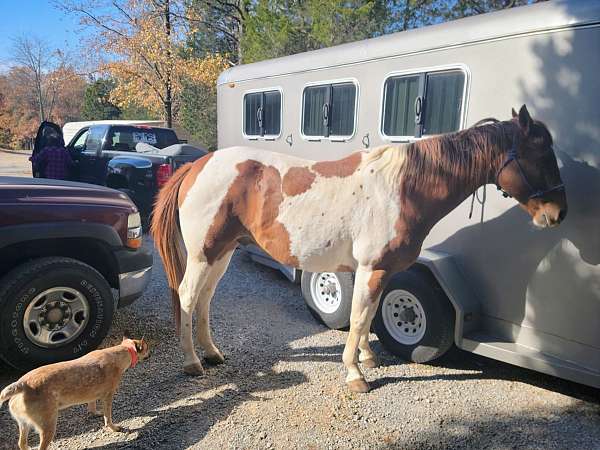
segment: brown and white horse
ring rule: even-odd
[[[212,340],[209,325],[209,306],[216,286],[228,265],[239,239],[251,239],[278,262],[309,271],[354,271],[355,277],[350,329],[343,355],[349,389],[355,392],[366,392],[369,388],[357,362],[367,367],[377,367],[377,357],[369,346],[368,335],[381,293],[389,276],[410,266],[418,256],[424,239],[436,223],[482,185],[492,182],[519,201],[538,227],[553,227],[564,219],[567,209],[565,193],[552,147],[552,136],[541,122],[533,120],[524,105],[509,121],[488,123],[455,133],[428,138],[408,145],[379,147],[369,152],[357,152],[337,161],[316,162],[286,155],[242,147],[222,149],[178,170],[160,193],[153,216],[152,227],[155,243],[162,258],[173,297],[174,310],[184,356],[184,372],[198,376],[204,372],[192,341],[192,314],[197,311],[197,338],[208,362],[222,363],[223,356]]]

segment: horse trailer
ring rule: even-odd
[[[405,143],[466,128],[485,118],[509,119],[511,108],[526,104],[534,117],[545,122],[552,134],[569,205],[567,217],[559,227],[536,231],[515,200],[501,196],[492,184],[481,188],[437,224],[428,235],[419,258],[409,270],[396,274],[384,290],[373,328],[387,350],[412,361],[425,362],[428,358],[419,349],[425,345],[449,348],[452,343],[461,349],[591,386],[600,387],[600,76],[600,1],[581,0],[545,2],[271,60],[233,67],[223,72],[218,79],[218,148],[240,145],[289,154],[317,161],[338,159],[358,150],[366,151],[384,144]],[[299,281],[311,312],[332,328],[348,326],[353,277],[351,273],[299,273],[293,268],[282,266],[255,248],[253,258],[281,269],[293,280]],[[437,342],[435,329],[443,324],[454,326],[454,342]],[[447,303],[446,317],[431,313],[431,302]],[[406,312],[400,318],[393,310],[401,304]]]

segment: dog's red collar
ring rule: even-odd
[[[138,361],[138,356],[135,344],[132,340],[128,339],[123,341],[123,344],[127,349],[130,355],[131,359],[131,361],[130,368],[134,368],[137,365]]]

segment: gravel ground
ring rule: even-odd
[[[596,390],[456,350],[434,365],[421,365],[403,362],[385,352],[372,336],[383,363],[382,368],[365,370],[373,390],[365,396],[346,392],[341,357],[346,333],[330,330],[316,323],[305,307],[299,287],[288,282],[278,272],[252,263],[244,253],[237,252],[213,299],[212,324],[215,340],[227,357],[226,365],[208,369],[203,378],[190,378],[181,372],[182,357],[172,328],[164,273],[156,256],[154,278],[146,294],[131,307],[119,311],[106,345],[118,343],[125,329],[147,337],[152,347],[152,357],[126,373],[114,404],[113,419],[130,430],[126,433],[116,433],[102,429],[102,418],[89,416],[82,405],[61,412],[54,449],[188,448],[205,449],[272,448],[331,449],[389,449],[477,448],[496,449],[600,449],[600,399]],[[5,406],[0,412],[0,448],[16,448],[17,429]],[[0,365],[0,389],[17,378],[20,374]]]
[[[8,151],[0,149],[0,176],[8,176],[31,177],[31,164],[28,159],[32,154],[29,152],[22,152]]]

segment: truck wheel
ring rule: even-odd
[[[350,318],[354,279],[353,274],[344,272],[335,273],[331,272],[311,272],[303,271],[301,279],[301,287],[304,298],[309,310],[314,317],[331,329],[343,329],[348,327],[350,323]]]
[[[101,274],[88,265],[73,259],[60,257],[44,257],[27,262],[12,270],[0,280],[0,356],[11,365],[19,369],[28,370],[34,367],[64,360],[77,358],[96,348],[107,334],[111,324],[114,308],[114,301],[110,287]]]
[[[378,309],[373,322],[373,329],[383,346],[392,353],[406,360],[421,363],[431,361],[443,355],[452,346],[454,339],[454,333],[455,313],[449,301],[433,279],[427,274],[411,270],[396,274],[383,291]]]

